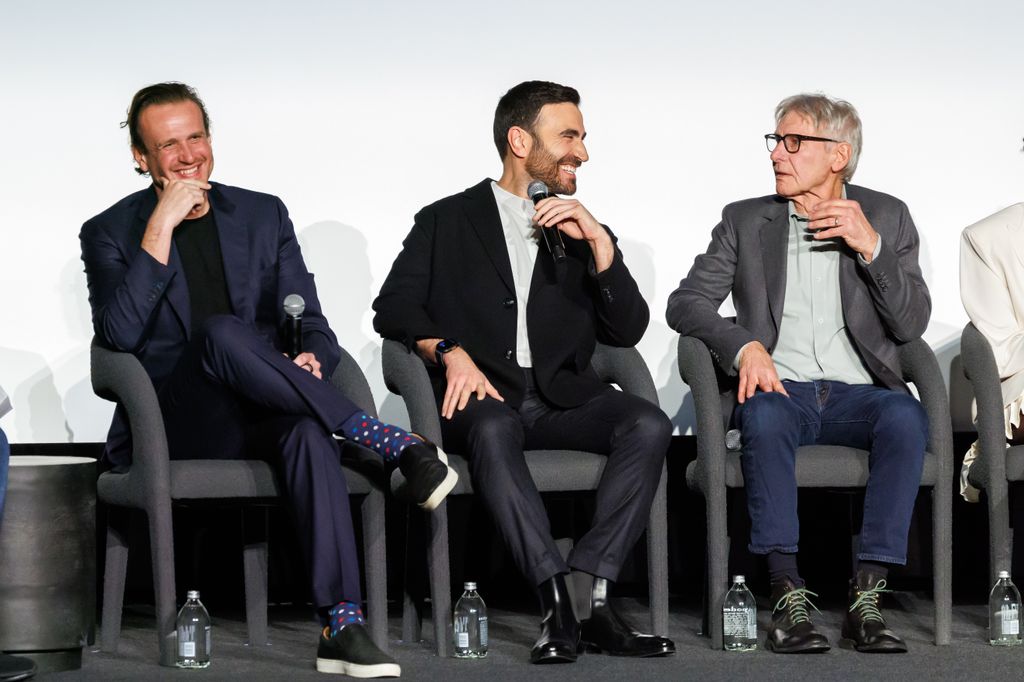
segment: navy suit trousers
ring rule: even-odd
[[[331,606],[342,600],[361,602],[359,569],[346,482],[340,463],[340,449],[333,435],[348,417],[361,410],[330,384],[294,364],[253,328],[234,316],[214,316],[194,336],[171,376],[157,390],[172,459],[264,459],[276,466],[287,493],[288,502],[310,576],[312,595],[316,608]]]

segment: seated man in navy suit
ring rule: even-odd
[[[156,387],[172,459],[227,458],[265,458],[278,464],[310,575],[314,602],[324,625],[318,647],[317,670],[367,677],[399,675],[399,665],[373,645],[363,626],[358,563],[346,487],[336,435],[379,452],[386,462],[400,467],[409,480],[411,496],[425,509],[435,508],[455,484],[456,476],[432,444],[367,416],[327,381],[339,361],[337,339],[321,312],[312,275],[307,271],[286,209],[277,197],[210,182],[214,162],[207,111],[194,90],[181,83],[164,83],[143,88],[133,98],[126,121],[137,172],[151,176],[152,185],[121,200],[84,224],[80,236],[97,343],[137,356]],[[283,299],[297,293],[306,301],[300,353],[292,360],[285,355]],[[119,406],[108,439],[105,457],[112,467],[129,465],[131,446],[125,415]]]
[[[434,384],[445,444],[468,458],[475,489],[487,506],[521,573],[538,587],[544,612],[542,632],[530,655],[532,663],[575,662],[579,642],[615,655],[658,656],[674,653],[674,644],[665,638],[637,634],[611,607],[607,591],[645,527],[671,435],[671,423],[655,404],[615,390],[598,379],[590,364],[596,341],[623,347],[635,346],[646,329],[650,313],[611,233],[579,201],[551,196],[534,204],[526,193],[532,181],[543,181],[553,194],[575,194],[577,170],[588,158],[577,90],[552,83],[531,81],[513,87],[499,100],[493,124],[494,141],[504,166],[499,181],[488,180],[420,210],[376,302],[374,326],[382,336],[403,341],[423,357]],[[547,515],[525,462],[524,449],[586,449],[609,457],[598,487],[595,521],[565,562],[552,539]],[[594,577],[590,599],[582,607],[592,613],[580,627],[572,610],[564,576],[571,568]],[[542,244],[560,241],[564,238],[564,254]]]

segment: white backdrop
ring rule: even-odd
[[[666,299],[708,240],[724,203],[772,191],[772,175],[761,135],[773,129],[772,108],[783,97],[801,91],[821,91],[853,101],[865,122],[865,148],[855,182],[897,195],[907,202],[923,236],[922,264],[935,304],[927,341],[947,353],[965,322],[957,287],[958,237],[961,228],[1024,197],[1024,91],[1022,87],[1024,5],[1016,1],[903,3],[892,0],[848,3],[795,0],[699,2],[563,2],[521,7],[478,2],[190,2],[9,2],[0,5],[0,192],[0,310],[0,378],[16,409],[0,423],[15,443],[103,440],[112,406],[92,396],[88,378],[89,312],[77,236],[82,222],[146,183],[132,171],[126,132],[118,127],[134,90],[156,81],[181,80],[196,86],[211,112],[217,181],[277,193],[288,205],[332,327],[367,372],[384,417],[401,420],[405,413],[380,380],[380,346],[368,310],[418,207],[501,172],[489,131],[496,99],[513,84],[540,77],[580,89],[591,160],[580,170],[578,198],[615,231],[652,310],[652,323],[640,347],[659,388],[662,406],[684,431],[692,420],[675,362],[675,336],[663,322]]]

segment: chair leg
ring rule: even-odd
[[[173,532],[171,509],[171,502],[169,498],[153,500],[147,512],[150,539],[160,663],[164,666],[174,666],[176,662],[176,589],[175,591]]]
[[[449,657],[452,638],[450,571],[448,537],[447,502],[442,502],[430,515],[429,522],[430,532],[428,556],[428,569],[430,577],[430,591],[432,603],[432,617],[434,625],[436,650],[437,656],[444,658]]]
[[[708,607],[707,621],[713,649],[723,649],[723,621],[722,608],[726,589],[728,585],[728,574],[729,539],[726,518],[725,488],[712,495],[719,499],[708,499],[707,506],[708,595],[707,601]]]
[[[935,615],[935,645],[949,645],[951,640],[952,596],[952,494],[951,485],[933,487],[932,497],[934,587],[933,592]]]
[[[116,653],[120,635],[124,592],[129,547],[128,542],[131,512],[127,509],[111,506],[108,510],[103,591],[101,634],[101,647],[103,652]]]
[[[406,527],[405,550],[403,560],[404,573],[403,588],[402,637],[402,641],[406,643],[419,642],[422,638],[421,626],[422,622],[420,606],[414,596],[411,587],[412,573],[413,521],[411,506],[405,506]]]
[[[268,596],[268,512],[266,507],[245,507],[243,511],[243,565],[246,617],[248,633],[248,646],[264,646],[268,644],[268,618],[267,614]]]
[[[388,638],[387,634],[388,618],[385,507],[384,494],[379,490],[375,489],[365,496],[361,505],[364,545],[365,576],[367,591],[367,608],[371,637],[376,645],[384,652],[388,652]]]
[[[651,626],[653,634],[668,637],[669,592],[668,583],[667,511],[667,468],[663,466],[661,478],[651,508],[647,532],[649,595],[649,602],[651,613]]]
[[[998,577],[998,572],[1002,570],[1012,570],[1012,560],[1011,535],[1009,521],[1009,502],[1008,485],[992,486],[984,491],[988,507],[989,535],[989,564],[990,578],[989,585],[994,585]]]

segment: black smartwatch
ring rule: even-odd
[[[461,345],[455,339],[442,339],[435,347],[435,358],[436,364],[440,367],[444,367],[443,356]]]

